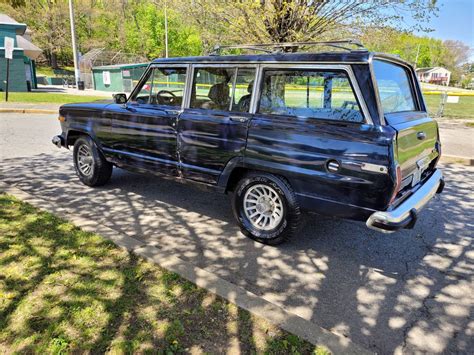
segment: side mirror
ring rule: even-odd
[[[126,94],[122,93],[120,93],[112,95],[115,103],[118,104],[125,104],[127,102],[127,98]]]

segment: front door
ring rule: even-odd
[[[217,183],[219,176],[226,165],[231,159],[242,155],[246,145],[247,129],[251,115],[249,111],[256,69],[252,67],[238,67],[210,66],[198,66],[194,68],[188,108],[180,115],[178,122],[178,148],[182,175],[186,178],[213,184]]]
[[[110,147],[111,152],[121,164],[140,170],[173,175],[178,175],[177,136],[177,120],[181,110],[184,94],[186,79],[187,66],[160,66],[158,67],[151,67],[135,89],[126,105],[115,105],[113,109],[109,111],[112,121],[112,137]]]

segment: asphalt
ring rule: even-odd
[[[472,242],[474,226],[474,168],[455,164],[443,166],[447,184],[445,193],[430,203],[422,212],[415,229],[387,235],[368,230],[363,224],[313,215],[305,217],[305,226],[297,238],[279,247],[262,246],[247,239],[238,231],[233,220],[228,196],[210,193],[154,177],[134,174],[116,169],[109,184],[99,189],[89,188],[79,183],[73,171],[71,152],[64,149],[59,150],[50,143],[51,136],[58,133],[59,127],[55,115],[2,114],[0,122],[0,177],[1,181],[63,208],[67,212],[101,224],[182,259],[322,327],[349,338],[364,347],[383,354],[402,353],[470,353],[474,347],[473,293],[474,251]]]

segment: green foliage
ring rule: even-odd
[[[164,10],[150,3],[142,3],[135,8],[134,17],[133,21],[126,21],[125,26],[125,47],[128,52],[144,54],[149,59],[165,56],[165,17]],[[168,11],[168,32],[169,56],[175,57],[182,56],[197,55],[201,53],[202,45],[198,31],[194,27],[183,25],[179,14],[173,11]]]

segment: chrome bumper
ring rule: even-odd
[[[60,148],[64,146],[64,140],[62,136],[61,135],[57,135],[52,138],[52,142],[56,147]]]
[[[373,213],[368,219],[366,223],[367,227],[379,231],[386,233],[390,233],[403,228],[412,228],[416,222],[418,212],[431,200],[436,193],[441,193],[444,187],[444,181],[441,170],[437,169],[427,181],[411,196],[399,206],[393,210],[385,211],[378,211]]]

